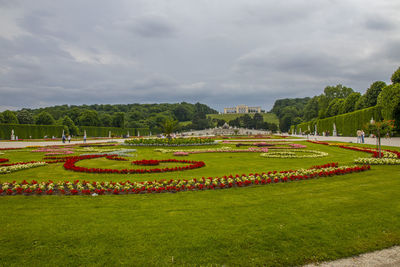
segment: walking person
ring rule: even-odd
[[[71,141],[71,135],[70,136],[69,134],[67,139],[69,144]]]
[[[365,134],[363,130],[361,130],[361,141],[364,145],[364,140]]]
[[[66,139],[65,135],[62,135],[62,143],[65,143]]]
[[[357,130],[356,135],[357,133],[357,143],[361,143],[361,130]]]

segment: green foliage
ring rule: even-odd
[[[326,111],[326,115],[329,117],[330,117],[334,116],[339,115],[340,109],[343,104],[344,100],[343,99],[335,98],[337,99],[333,99],[329,104]]]
[[[392,83],[395,84],[399,84],[400,82],[400,67],[392,74],[391,79]]]
[[[38,125],[53,125],[55,124],[55,120],[51,114],[45,111],[40,112],[35,118],[35,124]]]
[[[167,137],[170,137],[173,132],[177,130],[178,126],[178,121],[176,120],[166,119],[165,121],[160,124],[162,131]]]
[[[339,110],[340,114],[343,114],[351,112],[355,110],[355,105],[358,100],[361,96],[361,94],[357,92],[354,92],[347,96],[347,97],[342,104]]]
[[[381,107],[382,109],[382,114],[384,119],[388,120],[395,119],[395,111],[400,108],[400,84],[391,84],[393,85],[389,85],[382,89],[381,93],[380,93],[378,98],[377,105]]]
[[[386,83],[382,81],[376,81],[368,88],[365,94],[365,98],[366,103],[365,104],[365,108],[375,106],[377,103],[377,99],[380,93],[385,86],[386,88]]]
[[[131,145],[146,146],[175,146],[196,145],[208,145],[213,144],[215,143],[214,139],[210,138],[201,138],[193,137],[191,138],[161,138],[151,139],[137,138],[126,140],[125,139],[125,144]]]
[[[318,98],[319,97],[315,96],[308,101],[304,108],[303,114],[304,113],[303,117],[305,121],[309,121],[310,120],[318,117]]]
[[[325,87],[324,92],[325,95],[329,100],[330,101],[336,98],[340,98],[344,99],[348,97],[350,94],[354,92],[352,88],[349,88],[344,86],[340,84],[339,84],[335,86],[329,86]]]
[[[113,120],[111,115],[109,114],[102,114],[99,116],[100,124],[104,127],[112,127],[112,120]]]
[[[335,123],[338,135],[349,136],[356,136],[356,131],[359,129],[365,129],[365,125],[373,118],[375,120],[381,120],[382,117],[381,112],[381,108],[377,106],[369,108],[360,110],[336,116],[323,119],[318,119],[298,124],[295,129],[299,134],[300,130],[304,133],[309,127],[312,133],[316,124],[317,125],[318,133],[322,135],[322,132],[329,132],[331,135],[333,132],[333,124]]]
[[[4,123],[4,117],[2,113],[0,113],[0,123]]]
[[[301,116],[303,115],[302,113],[305,106],[309,101],[311,99],[308,97],[304,98],[292,98],[280,99],[276,100],[272,109],[271,110],[272,113],[276,114],[278,118],[284,117],[285,113],[284,109],[287,107],[292,107],[297,110],[297,114]]]
[[[56,125],[39,125],[17,124],[0,124],[0,139],[11,139],[11,130],[14,130],[14,134],[20,139],[40,139],[45,137],[46,135],[49,139],[53,136],[57,137],[61,137],[64,126]]]
[[[79,129],[74,123],[68,116],[65,116],[62,121],[62,125],[66,126],[68,130],[68,134],[76,136],[79,135]]]
[[[10,111],[11,110],[7,110],[2,113],[3,117],[2,121],[4,122],[2,123],[15,124],[19,124],[18,119],[14,112]]]
[[[110,131],[112,136],[125,136],[128,134],[128,130],[130,136],[134,135],[136,133],[136,129],[134,128],[126,128],[108,127],[104,127],[84,126],[80,126],[80,134],[83,134],[85,130],[86,132],[87,137],[109,137],[109,135]]]
[[[24,110],[19,111],[17,115],[18,121],[21,124],[33,124],[35,123],[34,118],[31,112],[27,111],[29,110]]]
[[[113,114],[112,119],[112,126],[115,127],[124,127],[124,121],[125,123],[124,114],[123,112],[117,112]]]
[[[85,110],[79,117],[78,119],[80,127],[81,126],[96,126],[100,125],[100,120],[99,120],[97,111],[93,110]]]
[[[362,109],[367,108],[367,103],[366,96],[365,94],[361,96],[357,101],[355,105],[355,110],[359,110]]]

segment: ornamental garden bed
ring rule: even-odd
[[[375,159],[369,151],[346,149],[337,146],[300,142],[310,150],[317,150],[329,154],[321,158],[263,158],[260,151],[248,153],[188,153],[188,158],[174,156],[172,150],[217,150],[225,146],[232,150],[238,150],[234,145],[224,144],[196,148],[192,146],[168,149],[167,153],[158,152],[152,147],[136,147],[134,151],[125,151],[123,155],[111,153],[122,150],[125,146],[84,148],[74,147],[74,154],[45,156],[45,152],[30,152],[34,149],[2,150],[1,158],[9,159],[5,164],[16,166],[44,161],[48,164],[0,175],[1,193],[0,226],[7,234],[0,237],[2,245],[0,256],[4,265],[91,265],[213,265],[297,266],[312,262],[345,257],[398,244],[400,240],[400,221],[394,207],[400,205],[399,165],[355,165],[354,160],[361,157]],[[132,165],[132,161],[182,159],[206,163],[203,167],[184,171],[128,174],[76,172],[64,169],[64,165],[70,158],[90,154],[105,155],[75,162],[80,167],[122,170],[127,169],[148,169],[186,165],[186,163],[161,163],[154,166]],[[316,169],[309,166],[322,166],[327,162],[339,163]],[[82,238],[73,238],[80,232]],[[267,148],[269,152],[277,151]]]

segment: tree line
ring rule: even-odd
[[[66,125],[70,130],[71,134],[75,135],[78,134],[78,126],[87,126],[141,128],[147,128],[156,130],[163,123],[167,120],[175,120],[181,122],[191,121],[185,127],[192,129],[204,129],[212,126],[212,121],[206,118],[206,114],[216,114],[218,112],[204,104],[198,103],[194,104],[183,102],[174,104],[118,104],[114,105],[108,104],[80,105],[64,105],[48,107],[36,109],[24,109],[16,111],[6,110],[0,114],[0,123],[26,124],[49,125]]]
[[[377,105],[381,105],[384,111],[388,109],[386,117],[394,119],[399,123],[400,119],[399,115],[400,111],[400,66],[391,77],[392,84],[388,85],[382,81],[375,81],[367,89],[364,94],[355,91],[351,88],[339,84],[335,86],[325,86],[323,94],[313,97],[280,99],[275,102],[271,112],[275,113],[279,119],[281,132],[287,132],[290,128],[290,126],[316,119],[321,119],[347,113]]]

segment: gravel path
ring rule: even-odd
[[[370,267],[396,267],[400,266],[400,246],[396,246],[394,247],[369,253],[361,254],[361,255],[349,258],[341,259],[329,262],[325,262],[318,264],[311,264],[303,266],[305,267],[351,267],[355,266]]]

